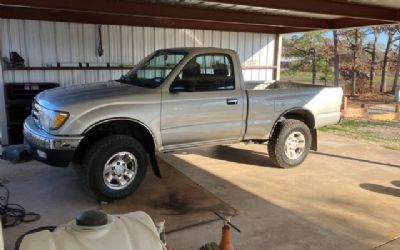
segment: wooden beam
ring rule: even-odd
[[[270,8],[284,10],[297,11],[318,14],[335,15],[352,18],[387,21],[388,22],[400,22],[400,10],[376,6],[344,2],[342,1],[316,0],[240,0],[210,0],[210,2],[215,2],[233,4],[252,6]]]
[[[393,24],[394,22],[383,21],[379,20],[369,20],[359,19],[343,18],[339,18],[341,19],[337,19],[331,20],[330,28],[333,29],[351,28],[367,26],[372,26],[389,24]]]
[[[10,18],[36,20],[57,21],[99,24],[127,25],[136,26],[159,27],[189,29],[214,30],[226,31],[249,32],[273,34],[280,33],[280,28],[278,27],[265,26],[261,25],[233,24],[205,21],[186,20],[146,17],[142,17],[126,15],[104,14],[88,12],[82,12],[59,10],[43,9],[39,8],[13,7],[0,5],[0,18]],[[285,31],[292,32],[300,32],[305,30],[301,29],[285,27]]]
[[[206,21],[232,23],[275,26],[295,27],[309,29],[324,29],[329,28],[329,21],[325,19],[314,18],[273,14],[253,13],[242,11],[227,10],[222,9],[198,7],[192,5],[188,6],[177,4],[173,5],[169,4],[157,4],[141,2],[129,2],[113,0],[87,0],[83,1],[79,0],[60,1],[48,0],[0,0],[0,4],[11,6],[20,6],[75,11],[84,11],[100,13],[133,15],[137,16],[146,17],[169,18],[187,20]]]
[[[1,141],[1,145],[4,146],[9,145],[10,141],[9,142],[9,137],[7,113],[5,99],[4,81],[3,74],[3,68],[2,61],[4,60],[0,60],[0,125]]]
[[[274,71],[274,75],[273,80],[278,81],[280,81],[281,62],[282,48],[282,35],[278,34],[277,34],[275,39],[274,58],[274,63],[276,66],[275,70]]]
[[[278,33],[278,29],[274,27],[258,25],[234,24],[230,24],[214,22],[186,20],[158,18],[133,16],[127,15],[103,14],[87,12],[78,12],[61,10],[57,10],[34,8],[2,6],[0,6],[0,18],[10,18],[36,20],[71,22],[99,24],[124,25],[138,26],[157,27],[192,29],[219,30],[224,31],[229,31],[252,32],[274,34]]]

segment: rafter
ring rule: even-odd
[[[0,5],[0,17],[5,18],[30,19],[35,20],[60,21],[70,22],[102,24],[127,25],[140,26],[176,28],[199,29],[213,30],[232,31],[266,33],[275,34],[280,33],[280,28],[260,25],[236,24],[232,24],[204,21],[198,21],[174,19],[147,17],[141,17],[123,14],[111,14],[87,12],[83,12],[60,10],[56,10],[40,8],[30,8],[14,6],[4,6]],[[289,32],[296,32],[301,30],[295,28],[285,27],[285,31]]]
[[[283,15],[267,14],[208,8],[204,8],[193,6],[158,4],[139,2],[107,1],[105,0],[87,0],[83,1],[79,0],[60,1],[48,0],[0,0],[0,4],[9,5],[17,5],[29,7],[35,7],[74,11],[80,11],[103,12],[111,14],[126,14],[146,17],[169,18],[173,18],[187,20],[206,21],[260,25],[294,27],[309,29],[323,29],[328,28],[329,24],[328,20],[323,19]]]
[[[376,6],[366,5],[346,2],[342,1],[320,0],[283,0],[279,1],[273,0],[212,0],[208,2],[214,2],[261,7],[284,10],[297,11],[317,14],[336,15],[351,18],[374,20],[378,20],[390,22],[400,22],[400,10]]]

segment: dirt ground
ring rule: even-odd
[[[345,119],[340,124],[328,126],[320,129],[320,131],[348,137],[348,138],[360,140],[368,143],[373,144],[379,145],[388,149],[396,150],[400,151],[400,121],[374,121],[363,119]]]
[[[369,111],[380,113],[389,112],[394,112],[395,110],[396,103],[395,98],[393,94],[372,93],[369,93],[365,94],[359,95],[355,97],[348,97],[348,107],[351,108],[359,108],[362,104],[366,105],[367,108],[368,106]]]
[[[368,120],[366,114],[364,118],[347,118],[339,124],[330,126],[320,129],[322,131],[331,133],[362,141],[379,145],[389,149],[400,150],[400,121],[396,120],[380,121],[372,120]],[[397,103],[393,94],[372,93],[368,93],[352,97],[348,97],[347,106],[349,108],[356,108],[365,107],[369,115],[380,114],[390,114],[396,112],[396,107]]]

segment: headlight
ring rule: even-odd
[[[43,108],[42,109],[40,115],[40,124],[43,129],[48,131],[57,129],[61,127],[69,117],[69,113],[60,111],[54,111]]]

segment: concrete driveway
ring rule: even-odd
[[[239,234],[234,231],[233,238],[236,249],[361,249],[371,249],[375,248],[389,250],[399,249],[399,242],[395,240],[400,234],[400,152],[328,134],[320,134],[319,139],[320,151],[311,154],[302,166],[291,169],[279,169],[272,166],[267,154],[265,145],[238,145],[202,148],[179,153],[161,156],[169,163],[239,211],[239,215],[233,218],[233,223],[243,231]],[[29,226],[65,223],[80,211],[98,207],[95,201],[82,192],[74,174],[71,170],[48,168],[36,162],[20,165],[11,166],[0,160],[0,179],[5,178],[10,181],[9,186],[15,201],[34,211],[35,207],[44,206],[46,212],[38,223]],[[170,243],[177,250],[197,249],[206,242],[219,241],[221,222],[215,222],[195,227],[172,233],[167,236]],[[5,230],[5,237],[15,237],[21,234],[20,226]],[[44,196],[48,189],[59,195],[51,199]],[[7,245],[12,246],[11,241],[6,239]]]
[[[180,154],[166,155],[165,159],[191,178],[240,211],[239,215],[232,220],[242,230],[241,234],[233,233],[235,246],[240,249],[372,249],[380,246],[384,249],[400,249],[398,241],[388,242],[400,236],[400,152],[385,149],[381,147],[352,140],[346,138],[322,133],[319,137],[319,151],[311,154],[301,166],[293,169],[279,169],[273,167],[266,153],[266,145],[245,145],[221,146],[192,150]],[[206,241],[218,241],[218,234],[220,223],[213,223],[169,235],[169,240],[179,249],[194,249]]]

